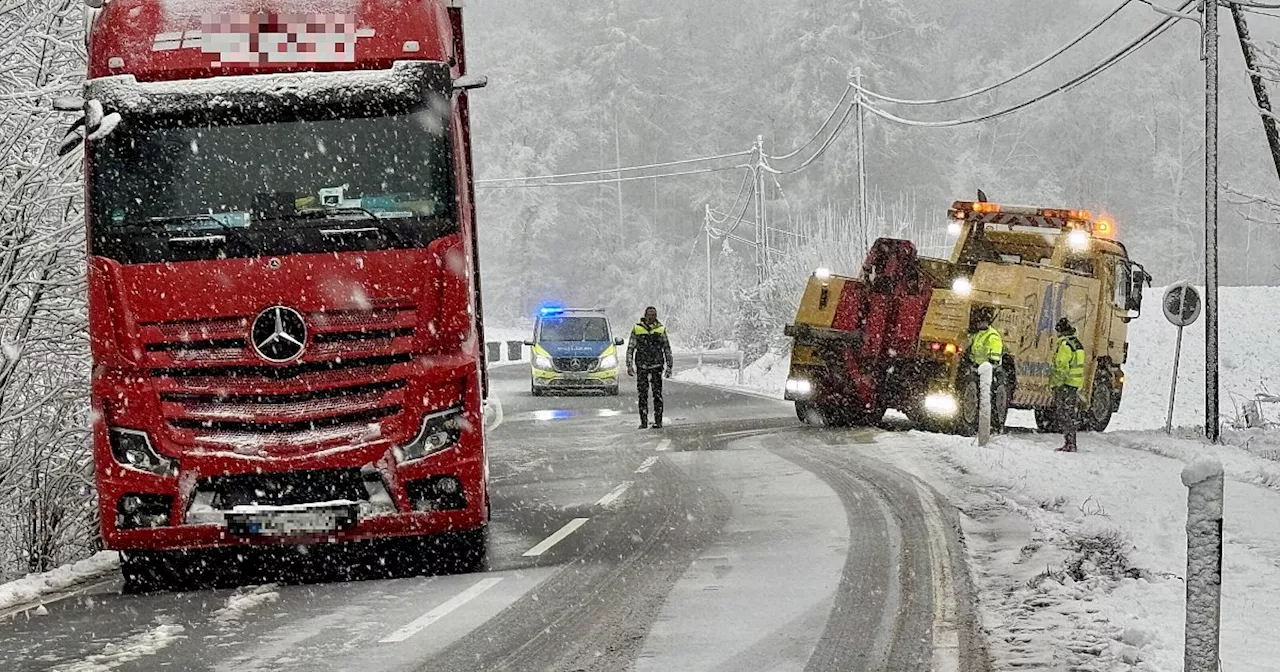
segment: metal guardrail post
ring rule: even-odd
[[[1220,616],[1223,546],[1223,515],[1224,481],[1222,465],[1215,457],[1205,456],[1186,466],[1182,471],[1181,480],[1188,489],[1186,596],[1184,672],[1218,672],[1220,651]]]

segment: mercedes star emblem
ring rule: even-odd
[[[255,350],[262,358],[275,363],[287,362],[300,356],[304,349],[307,336],[307,329],[302,316],[297,310],[283,306],[273,306],[262,311],[254,320],[251,331],[251,341]]]

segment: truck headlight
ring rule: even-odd
[[[427,414],[423,419],[419,433],[407,444],[396,449],[397,459],[401,462],[408,462],[420,459],[444,450],[456,444],[460,440],[463,423],[463,407],[457,407],[448,410]]]
[[[121,465],[142,471],[164,476],[171,476],[177,474],[177,462],[155,451],[147,433],[142,431],[115,427],[110,427],[109,432],[109,443],[113,457]]]
[[[553,370],[553,365],[550,357],[545,355],[537,354],[534,358],[534,367],[543,370]]]
[[[786,382],[785,387],[787,392],[797,396],[806,396],[812,393],[812,385],[811,381],[804,379],[789,378]]]
[[[603,370],[617,368],[618,364],[618,359],[616,354],[609,354],[601,358],[598,365],[598,368]]]
[[[1075,229],[1070,232],[1067,237],[1069,246],[1076,251],[1084,251],[1088,249],[1090,244],[1090,236],[1088,232],[1081,229]]]
[[[963,277],[957,277],[952,284],[952,291],[958,296],[964,297],[969,296],[972,292],[972,285],[970,279]]]
[[[925,410],[932,415],[944,417],[954,416],[958,409],[957,403],[955,399],[952,395],[943,393],[936,393],[927,395],[924,401]]]

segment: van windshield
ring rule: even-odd
[[[540,340],[552,342],[575,341],[604,341],[609,340],[609,333],[607,321],[604,317],[556,317],[554,318],[544,318],[541,323]]]

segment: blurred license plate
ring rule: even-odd
[[[236,536],[297,536],[329,533],[352,527],[356,524],[359,515],[355,504],[338,506],[258,507],[241,507],[225,515],[228,531]]]
[[[568,380],[583,380],[587,378],[587,374],[584,372],[568,372],[563,375]]]

